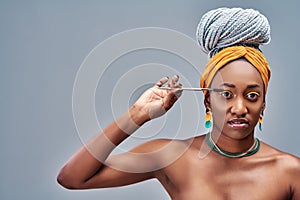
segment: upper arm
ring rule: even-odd
[[[154,175],[155,171],[159,170],[161,165],[161,161],[164,157],[164,151],[159,151],[170,142],[167,140],[160,139],[158,140],[153,140],[140,145],[129,151],[121,154],[109,156],[102,167],[91,177],[83,183],[80,187],[81,189],[94,188],[100,188],[122,186],[131,184],[150,179],[155,177]]]
[[[151,172],[145,172],[137,173],[124,171],[121,169],[116,168],[112,166],[103,166],[96,174],[89,179],[80,187],[81,189],[102,188],[112,187],[123,186],[143,181],[149,179],[153,178],[153,173]]]

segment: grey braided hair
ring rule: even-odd
[[[229,46],[238,45],[251,46],[259,49],[259,45],[269,43],[271,39],[270,34],[270,26],[267,18],[258,11],[252,9],[232,8],[219,8],[210,11],[204,14],[200,21],[198,25],[196,34],[196,38],[203,51],[211,57],[224,48]]]

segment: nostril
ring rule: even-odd
[[[247,109],[240,109],[238,110],[232,110],[232,114],[242,117],[245,117],[247,113]]]
[[[242,113],[241,115],[237,115],[237,116],[242,118],[246,117],[246,113]]]

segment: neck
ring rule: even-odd
[[[224,133],[213,129],[211,132],[211,137],[212,139],[219,148],[225,151],[235,153],[248,151],[247,150],[254,144],[255,140],[254,135],[254,131],[250,134],[243,138],[236,137],[228,135]]]

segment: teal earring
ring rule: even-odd
[[[209,109],[206,109],[205,124],[205,128],[211,128],[212,123],[211,122],[211,114]]]

